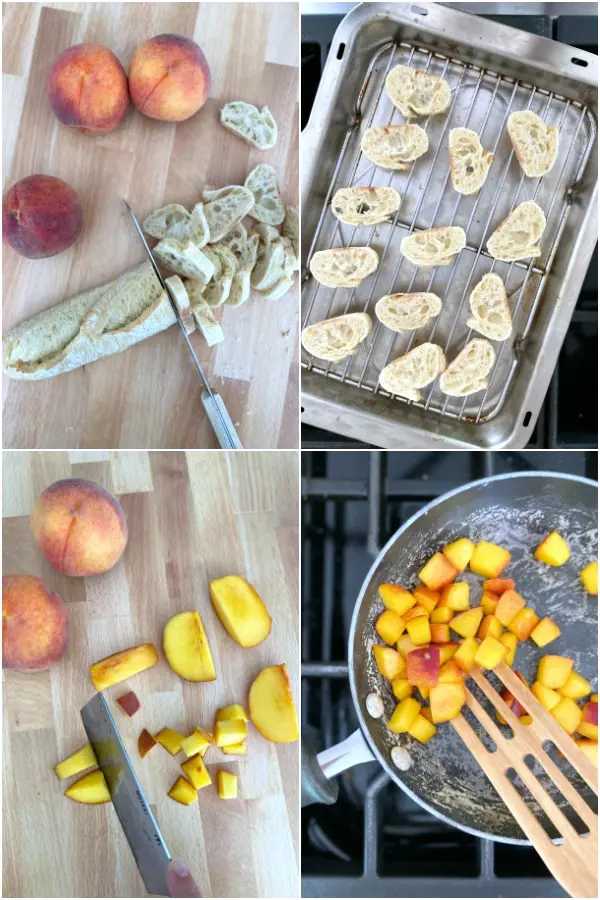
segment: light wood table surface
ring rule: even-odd
[[[46,260],[27,260],[5,247],[3,266],[3,328],[7,329],[73,295],[113,279],[147,258],[122,201],[126,197],[140,220],[165,203],[180,203],[189,208],[200,200],[203,187],[243,183],[248,172],[261,161],[275,166],[285,203],[298,203],[298,7],[296,3],[15,3],[3,3],[3,189],[29,174],[44,173],[63,178],[79,192],[85,213],[84,231],[72,248]],[[51,379],[27,383],[4,378],[4,447],[69,449],[90,448],[172,449],[217,446],[201,401],[201,381],[176,325],[125,352]],[[198,114],[177,125],[150,120],[132,107],[123,125],[104,136],[83,135],[57,123],[45,95],[45,76],[57,53],[78,42],[102,43],[112,49],[127,70],[135,47],[158,33],[180,33],[197,41],[207,55],[213,79],[209,98]],[[254,295],[243,307],[218,310],[226,340],[211,350],[197,332],[191,338],[213,389],[221,393],[245,448],[298,447],[298,279],[280,301],[267,301]],[[279,126],[279,141],[271,151],[257,151],[219,125],[220,106],[233,99],[269,106]]]
[[[56,763],[87,742],[79,710],[94,694],[87,666],[106,655],[143,642],[153,642],[159,652],[158,665],[104,692],[133,764],[172,856],[184,859],[206,897],[298,897],[299,821],[299,745],[268,743],[250,723],[247,757],[226,756],[213,746],[205,758],[214,783],[200,791],[198,803],[186,808],[166,796],[179,774],[183,753],[174,759],[158,744],[142,761],[136,747],[142,727],[154,733],[166,726],[188,734],[198,725],[211,729],[216,707],[236,702],[247,704],[248,688],[256,674],[267,665],[287,663],[297,704],[299,700],[298,499],[298,452],[266,453],[204,452],[4,453],[3,573],[29,573],[46,579],[68,605],[72,633],[66,657],[48,671],[27,674],[3,670],[3,897],[147,897],[112,804],[86,807],[63,797],[63,791],[76,777],[60,782],[52,770]],[[63,477],[86,477],[97,481],[119,498],[129,522],[129,541],[123,558],[111,572],[93,578],[68,578],[55,572],[38,552],[30,530],[29,513],[41,490]],[[274,620],[270,636],[256,648],[242,649],[225,632],[212,608],[207,587],[211,579],[238,572],[257,588]],[[162,629],[172,614],[198,609],[205,625],[217,671],[217,681],[198,685],[184,681],[171,670],[162,651]],[[239,800],[221,801],[216,791],[216,772],[220,767],[239,774]],[[114,700],[131,688],[140,697],[141,709],[128,720]]]

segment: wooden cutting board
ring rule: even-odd
[[[71,637],[66,657],[50,670],[27,675],[4,670],[3,755],[3,897],[147,897],[113,806],[83,806],[64,798],[63,791],[75,777],[59,783],[52,766],[87,742],[78,710],[94,695],[87,666],[108,654],[142,642],[154,642],[160,657],[158,665],[104,692],[171,855],[185,860],[206,897],[298,897],[299,822],[299,744],[271,744],[250,724],[247,757],[227,757],[213,746],[205,758],[214,783],[201,790],[197,804],[185,808],[166,795],[180,773],[183,754],[174,759],[158,744],[143,761],[137,752],[137,738],[144,726],[153,734],[166,725],[187,734],[199,725],[210,729],[216,707],[235,702],[247,703],[248,688],[255,675],[266,665],[287,663],[298,703],[298,453],[194,453],[98,452],[4,453],[3,572],[41,575],[69,605]],[[123,559],[109,574],[82,579],[62,577],[50,567],[36,549],[29,526],[29,512],[39,493],[53,481],[70,475],[94,479],[119,497],[129,521],[129,541]],[[232,572],[244,575],[260,592],[274,621],[270,637],[256,648],[242,649],[227,634],[213,611],[208,594],[209,580]],[[198,609],[210,640],[218,680],[201,685],[182,681],[170,668],[162,651],[161,634],[166,621],[178,611]],[[214,784],[220,766],[239,775],[239,800],[220,801]],[[142,707],[130,721],[113,702],[130,688],[138,695]]]
[[[3,256],[3,326],[5,330],[73,295],[113,279],[147,258],[121,199],[127,198],[140,219],[166,203],[180,203],[189,208],[200,199],[202,187],[242,183],[250,170],[261,161],[274,165],[285,202],[298,204],[298,5],[294,3],[9,3],[3,4],[3,120],[4,188],[29,175],[40,172],[63,178],[79,192],[85,212],[85,230],[71,249],[47,260],[26,260],[7,248]],[[4,381],[4,446],[18,448],[185,448],[217,446],[200,398],[202,384],[176,326],[120,354],[52,379],[35,382]],[[207,55],[213,79],[209,98],[200,112],[180,125],[157,122],[132,109],[121,127],[105,136],[82,135],[57,123],[46,99],[44,85],[48,69],[57,53],[78,42],[102,43],[112,49],[127,70],[135,47],[158,33],[180,33],[197,41]],[[226,340],[210,350],[198,333],[191,338],[213,389],[221,394],[246,448],[298,447],[298,370],[297,331],[298,281],[283,299],[271,303],[255,295],[241,308],[226,307],[219,313]],[[239,99],[270,107],[280,129],[276,147],[266,152],[252,148],[219,125],[219,110],[225,102]]]

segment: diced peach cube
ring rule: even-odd
[[[433,643],[447,643],[450,639],[450,629],[448,624],[430,624],[431,639]]]
[[[552,531],[542,542],[535,551],[535,558],[548,565],[557,567],[566,563],[570,556],[570,548],[566,542],[557,531]]]
[[[459,572],[464,571],[468,565],[474,550],[475,546],[469,539],[463,538],[455,541],[443,547],[442,551],[443,555],[447,558],[453,567]]]
[[[458,716],[462,707],[466,700],[465,688],[462,684],[448,683],[444,683],[431,688],[430,697],[430,706],[433,725],[443,722],[448,721]]]
[[[424,583],[429,589],[436,591],[453,581],[458,573],[442,553],[436,552],[421,570],[418,575],[420,581]]]
[[[549,617],[544,617],[534,628],[530,635],[531,639],[536,643],[538,647],[544,647],[559,636],[561,631],[557,624]]]
[[[531,686],[531,691],[545,709],[551,711],[560,701],[561,697],[555,690],[545,687],[541,682],[537,681]]]
[[[524,608],[518,612],[509,625],[508,629],[517,636],[520,641],[525,641],[531,634],[540,620],[532,608]]]
[[[391,680],[399,676],[403,676],[406,670],[406,664],[402,656],[395,650],[389,647],[385,647],[380,645],[373,645],[373,651],[377,667],[385,679]]]
[[[395,644],[405,630],[406,624],[402,617],[392,610],[386,609],[378,618],[375,627],[376,631],[385,643],[392,645]]]
[[[493,669],[503,660],[507,652],[507,647],[497,639],[488,635],[478,648],[475,657],[475,663],[486,669]]]
[[[548,655],[541,658],[538,664],[537,676],[537,680],[547,687],[556,690],[562,687],[566,682],[575,662],[567,657]]]
[[[577,728],[578,733],[587,738],[598,741],[598,706],[597,701],[588,701],[583,707],[581,720]]]
[[[483,586],[484,591],[488,591],[498,596],[508,590],[511,590],[515,588],[515,580],[508,578],[492,578],[484,581]]]
[[[464,611],[469,608],[469,585],[465,582],[456,582],[444,588],[441,595],[439,607],[447,607],[457,612]]]
[[[444,607],[436,607],[431,614],[430,621],[433,624],[448,624],[454,615],[454,611],[445,605]]]
[[[408,697],[400,702],[396,707],[392,716],[388,724],[389,729],[395,733],[402,733],[407,732],[411,728],[420,712],[421,706],[417,700],[411,697]]]
[[[513,634],[509,632],[505,632],[500,635],[499,639],[507,648],[507,653],[504,660],[510,667],[514,664],[518,642],[518,638]]]
[[[450,643],[441,644],[439,645],[440,657],[440,664],[443,665],[451,659],[452,659],[455,654],[458,650],[461,645],[457,642],[448,642]]]
[[[593,764],[598,765],[598,743],[592,740],[578,739],[575,742],[582,751],[590,760]]]
[[[406,624],[412,619],[421,616],[429,617],[427,610],[420,604],[419,603],[406,613],[403,618]]]
[[[591,683],[578,673],[571,671],[564,685],[558,689],[558,693],[562,696],[574,699],[580,699],[591,693]]]
[[[598,562],[594,561],[587,566],[579,573],[587,592],[592,595],[598,595]]]
[[[116,699],[116,702],[127,716],[132,717],[140,708],[140,702],[135,692],[130,691]]]
[[[426,616],[419,616],[419,617],[411,619],[407,624],[408,635],[415,645],[420,646],[428,644],[431,642],[431,634],[429,621]]]
[[[429,707],[422,707],[420,714],[424,718],[431,723],[431,711]]]
[[[163,746],[172,756],[176,756],[180,752],[182,741],[185,740],[185,736],[165,726],[159,733],[155,735],[155,740]]]
[[[464,640],[453,657],[454,662],[464,671],[467,672],[472,668],[479,645],[474,637],[469,637]]]
[[[498,639],[500,638],[503,629],[501,624],[494,614],[484,616],[476,635],[479,640],[484,640],[489,634]]]
[[[419,714],[412,726],[408,729],[408,734],[423,744],[430,740],[435,735],[437,731],[436,727],[430,722],[423,715]]]
[[[411,639],[408,634],[403,634],[400,639],[396,643],[396,650],[404,657],[412,650],[416,649],[416,646]]]
[[[138,749],[141,757],[144,758],[147,754],[157,743],[153,736],[145,729],[143,729],[138,739]]]
[[[582,712],[574,700],[570,698],[563,697],[559,702],[550,712],[553,717],[557,720],[567,733],[571,734],[578,730],[582,717]]]
[[[424,585],[417,585],[412,593],[417,599],[417,603],[424,607],[430,615],[437,605],[440,598],[440,592],[431,590]]]
[[[430,692],[431,688],[428,686],[419,685],[417,689],[421,695],[422,699],[426,701],[429,697]]]
[[[379,595],[386,608],[392,610],[402,616],[415,605],[416,599],[410,592],[398,585],[392,584],[381,584],[378,589]]]
[[[503,626],[508,627],[519,611],[525,607],[525,600],[515,590],[509,590],[502,594],[497,605],[495,613],[496,618],[500,621]]]
[[[435,685],[437,682],[440,670],[440,656],[439,649],[435,646],[431,646],[419,648],[407,654],[406,661],[406,676],[410,684],[418,686],[424,686],[429,687]]]
[[[392,680],[391,685],[393,693],[397,700],[401,701],[412,695],[413,687],[406,678],[401,676]]]
[[[461,636],[465,638],[470,637],[474,637],[477,632],[483,616],[483,611],[481,607],[475,607],[459,614],[452,619],[450,623],[450,627]]]
[[[482,606],[485,615],[494,615],[500,596],[486,589],[484,589],[482,596],[480,605]]]
[[[497,578],[503,571],[509,563],[511,558],[510,552],[498,545],[486,541],[482,541],[476,545],[470,561],[470,565],[471,571],[488,579]]]
[[[463,671],[456,663],[453,659],[444,664],[440,669],[438,684],[447,683],[456,683],[463,684],[465,675]]]

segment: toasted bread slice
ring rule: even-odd
[[[493,257],[501,261],[510,262],[539,256],[541,252],[540,248],[534,245],[541,239],[546,226],[545,216],[541,208],[533,201],[525,201],[515,208],[493,233],[487,243],[487,249]]]
[[[383,296],[377,303],[375,307],[375,313],[378,319],[387,327],[396,332],[409,331],[422,327],[441,312],[442,303],[439,297],[433,293],[418,292],[416,293],[401,293]]]
[[[302,344],[307,352],[318,358],[334,362],[338,362],[355,353],[358,345],[365,340],[371,329],[371,317],[365,313],[350,313],[314,324],[304,329],[301,336]]]
[[[472,316],[467,322],[467,326],[488,338],[498,341],[504,341],[510,336],[512,329],[512,321],[505,288],[502,280],[496,273],[487,273],[480,281],[471,293],[469,300]]]
[[[413,233],[401,240],[401,251],[403,255],[417,266],[424,267],[447,265],[454,261],[455,257],[466,245],[466,235],[463,228],[456,226],[444,226]]]
[[[478,136],[474,131],[466,128],[456,128],[449,131],[449,143],[450,165],[452,182],[456,191],[464,195],[470,195],[479,191],[485,182],[494,157],[491,152],[483,149]]]
[[[529,177],[542,177],[552,169],[558,153],[559,130],[558,126],[549,126],[544,123],[541,118],[531,111],[512,112],[508,120],[508,132],[520,165],[525,175]]]
[[[299,269],[300,244],[299,239],[299,219],[298,208],[294,206],[288,206],[285,211],[285,217],[282,226],[282,234],[291,241],[292,246],[296,259],[296,269]]]
[[[370,247],[348,247],[315,252],[310,262],[310,270],[314,277],[322,284],[329,287],[356,287],[377,268],[379,261],[378,253]]]
[[[339,189],[335,194],[332,201],[332,213],[339,219],[347,224],[359,226],[363,225],[367,226],[388,221],[400,206],[401,196],[396,190],[390,187],[355,187]]]
[[[223,126],[237,135],[252,146],[262,150],[269,149],[275,146],[277,139],[277,125],[272,115],[266,106],[259,110],[251,104],[241,101],[234,101],[224,105],[221,110],[220,119]]]
[[[245,181],[245,185],[253,194],[255,202],[249,213],[251,217],[259,221],[273,226],[280,225],[285,217],[285,208],[279,192],[275,170],[271,165],[262,164],[255,167],[248,175]]]
[[[440,378],[440,389],[448,395],[459,397],[466,396],[485,389],[488,385],[487,377],[495,361],[496,355],[492,346],[487,340],[475,338],[469,342],[448,367]]]
[[[392,394],[417,402],[421,400],[421,394],[418,388],[424,388],[436,379],[445,368],[446,362],[442,348],[432,343],[424,343],[387,365],[381,372],[379,376],[379,383],[382,388]]]
[[[451,101],[451,90],[445,79],[435,75],[427,73],[415,68],[402,65],[398,65],[391,70],[386,78],[385,87],[391,101],[402,113],[407,119],[438,114],[447,110]]]
[[[152,252],[157,262],[166,268],[183,277],[194,278],[207,282],[214,276],[214,266],[206,254],[195,246],[191,241],[179,240],[172,238],[165,238],[156,245]]]
[[[372,127],[367,130],[362,138],[361,147],[363,153],[372,163],[383,168],[393,170],[404,170],[410,168],[410,163],[427,152],[429,145],[427,133],[418,125],[412,124]]]
[[[248,188],[237,185],[230,185],[218,190],[204,190],[203,194],[204,206],[204,213],[208,222],[210,233],[210,242],[215,243],[219,241],[240,221],[248,214],[254,205],[254,196]]]

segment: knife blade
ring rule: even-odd
[[[132,851],[135,861],[148,893],[168,897],[166,878],[167,866],[171,858],[157,823],[150,809],[102,693],[98,692],[81,710],[83,725],[100,767],[105,777],[114,807]]]
[[[210,422],[222,448],[241,449],[242,446],[229,415],[220,396],[213,393],[188,335],[177,306],[169,287],[164,280],[146,240],[141,227],[133,210],[127,201],[123,200],[143,244],[156,276],[167,296],[196,367],[204,384],[205,389],[202,394],[202,400],[207,412]]]

